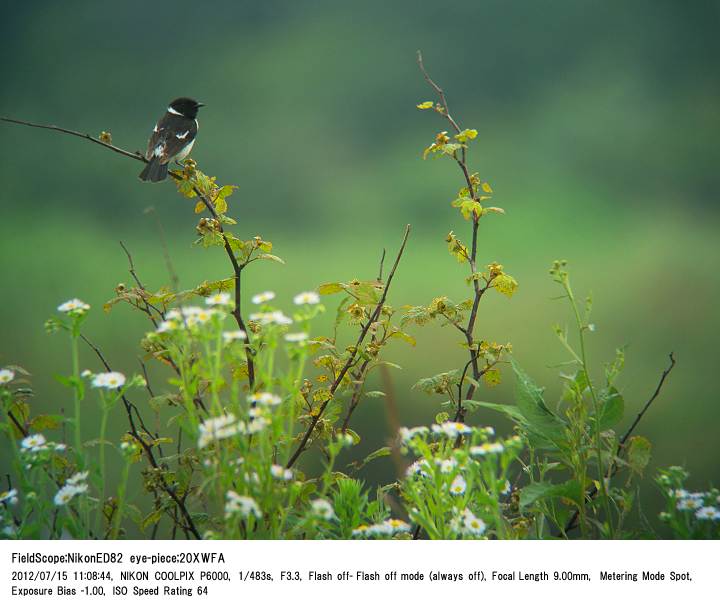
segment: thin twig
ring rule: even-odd
[[[255,380],[254,365],[250,343],[250,338],[241,313],[240,294],[241,274],[245,265],[238,262],[237,258],[224,231],[219,217],[211,200],[196,187],[193,187],[194,192],[203,202],[213,217],[218,223],[218,231],[222,236],[224,248],[234,270],[235,290],[235,307],[232,313],[235,318],[239,328],[245,332],[246,336],[245,341],[248,365],[248,377],[249,383],[252,389]],[[139,152],[133,153],[103,141],[87,134],[53,125],[35,123],[6,117],[0,117],[0,121],[36,128],[54,131],[73,136],[90,141],[122,155],[147,164],[147,159]],[[182,179],[182,175],[174,171],[168,172],[174,179]]]
[[[383,290],[381,297],[368,321],[363,325],[360,334],[350,355],[341,370],[336,376],[334,381],[330,388],[331,397],[324,401],[311,421],[297,448],[286,464],[286,468],[292,467],[304,450],[317,424],[348,371],[354,366],[362,344],[371,327],[377,320],[385,303],[388,292],[406,245],[411,227],[407,224],[401,245]]]

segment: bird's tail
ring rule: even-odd
[[[163,181],[167,177],[168,171],[168,163],[161,163],[159,157],[152,157],[139,176],[140,180],[144,181],[157,182]]]

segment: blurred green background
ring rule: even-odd
[[[287,307],[293,294],[326,281],[374,277],[382,247],[394,254],[406,222],[414,231],[390,298],[394,304],[422,304],[442,293],[460,301],[468,292],[463,280],[468,272],[447,255],[444,238],[450,229],[467,238],[468,226],[448,204],[461,184],[456,166],[445,160],[422,162],[421,151],[444,126],[435,114],[417,111],[414,104],[432,97],[415,64],[415,49],[422,48],[430,74],[446,89],[454,116],[480,132],[470,162],[495,187],[495,203],[508,213],[482,222],[479,258],[484,263],[499,260],[521,285],[513,300],[489,293],[481,308],[479,331],[486,339],[512,342],[521,364],[547,388],[551,403],[557,394],[557,371],[548,366],[565,358],[550,326],[570,319],[546,271],[556,257],[570,260],[577,293],[594,295],[596,331],[589,347],[597,376],[617,346],[628,345],[624,387],[628,397],[627,425],[652,391],[672,349],[679,360],[665,390],[638,430],[654,443],[653,466],[684,463],[693,471],[692,487],[718,478],[718,277],[720,80],[718,75],[720,3],[707,1],[549,1],[341,2],[337,1],[97,2],[20,2],[6,8],[0,27],[3,54],[0,114],[92,132],[110,130],[118,146],[143,150],[151,128],[171,98],[186,94],[206,102],[193,158],[222,183],[240,184],[229,212],[239,220],[238,234],[270,239],[287,264],[249,267],[246,295],[273,288]],[[68,346],[61,336],[45,336],[43,322],[61,301],[77,296],[94,306],[87,330],[117,370],[135,371],[144,321],[121,306],[106,316],[101,306],[118,282],[131,282],[119,240],[129,246],[144,282],[155,287],[168,283],[154,218],[143,211],[154,206],[164,227],[172,260],[185,287],[231,274],[222,253],[191,248],[196,220],[191,201],[179,198],[171,183],[155,186],[138,182],[139,164],[74,138],[2,123],[0,254],[2,261],[0,364],[17,363],[34,373],[35,407],[56,412],[70,397],[51,375],[68,372]],[[404,366],[392,377],[403,424],[427,423],[437,410],[437,401],[409,389],[418,378],[461,366],[464,354],[450,330],[429,326],[417,332],[418,346],[395,346],[390,357]],[[383,401],[371,400],[360,407],[354,424],[366,441],[358,456],[383,444],[388,434]],[[480,394],[491,401],[510,400],[510,383]],[[509,429],[490,414],[479,413],[473,420]],[[379,465],[369,472],[376,481],[389,481]],[[99,368],[91,353],[85,352],[83,366]],[[154,369],[156,383],[167,373]]]

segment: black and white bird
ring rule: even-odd
[[[169,104],[167,111],[155,126],[149,140],[146,155],[148,163],[139,176],[142,181],[159,182],[167,177],[169,163],[173,161],[181,161],[189,154],[193,146],[198,130],[197,114],[199,109],[203,104],[189,98],[182,97],[174,100]]]

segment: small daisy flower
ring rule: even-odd
[[[235,341],[244,341],[247,337],[246,331],[238,330],[232,331],[226,331],[222,333],[223,339],[225,343],[229,343]]]
[[[126,378],[124,374],[117,372],[108,372],[104,373],[100,373],[95,376],[92,381],[92,386],[98,388],[117,389],[123,386],[126,382]]]
[[[178,329],[179,325],[175,319],[167,319],[159,323],[155,331],[155,332],[159,334],[171,332]]]
[[[232,302],[230,294],[222,292],[210,296],[205,299],[205,304],[212,306],[228,306],[232,305]]]
[[[289,325],[293,323],[293,320],[285,315],[280,311],[273,311],[271,312],[266,312],[254,313],[249,316],[250,320],[260,323],[262,325],[269,325],[273,324],[282,325]]]
[[[436,459],[436,463],[439,467],[441,473],[445,474],[450,473],[454,471],[458,465],[458,461],[453,458],[442,460],[440,459]]]
[[[83,472],[78,472],[66,480],[65,483],[67,485],[76,486],[88,479],[89,471],[81,471]]]
[[[276,295],[273,291],[265,291],[260,293],[253,296],[251,300],[253,304],[259,305],[270,301],[274,299]]]
[[[22,440],[21,445],[21,450],[24,451],[37,452],[46,448],[47,448],[46,442],[46,438],[41,434],[35,434],[26,437]]]
[[[295,305],[309,305],[318,304],[320,301],[320,296],[315,292],[309,291],[307,292],[303,292],[298,294],[294,297],[293,301]]]
[[[412,477],[419,474],[424,477],[429,477],[429,473],[427,471],[427,461],[424,459],[419,459],[414,462],[407,468],[405,473],[406,477]]]
[[[410,525],[406,522],[402,520],[398,519],[389,519],[383,522],[391,531],[392,535],[393,534],[405,532],[410,532]]]
[[[247,397],[248,401],[254,404],[259,404],[263,406],[276,406],[282,402],[282,398],[276,395],[269,392],[256,392]]]
[[[694,511],[699,509],[703,507],[703,503],[702,500],[691,497],[687,497],[678,501],[676,506],[678,510],[685,511],[689,510]]]
[[[484,521],[473,514],[467,507],[462,514],[462,525],[464,533],[478,536],[483,535],[486,529],[486,525]]]
[[[361,525],[354,529],[353,528],[352,534],[351,532],[352,537],[364,537],[366,536],[369,529],[368,525]]]
[[[311,508],[314,515],[320,518],[328,521],[334,519],[335,515],[333,507],[331,503],[325,499],[319,498],[311,501]]]
[[[398,430],[399,432],[400,439],[402,443],[407,443],[417,436],[423,436],[429,433],[429,427],[424,426],[411,427],[413,428],[402,427]]]
[[[274,464],[270,468],[270,472],[273,478],[287,481],[292,480],[293,476],[292,470],[286,469],[280,465]]]
[[[17,504],[18,500],[18,493],[16,489],[11,489],[7,491],[0,492],[0,504],[4,504],[13,505]]]
[[[6,369],[0,369],[0,386],[8,383],[14,379],[15,374],[12,370]]]
[[[683,489],[675,489],[672,493],[673,496],[678,499],[683,499],[689,496],[689,492],[687,490]]]
[[[444,435],[449,438],[454,439],[461,435],[466,435],[472,433],[472,428],[460,422],[452,422],[448,421],[441,425],[435,424],[432,425],[432,432],[440,435]]]
[[[498,442],[494,442],[490,443],[486,442],[478,446],[474,446],[470,447],[469,451],[472,456],[484,456],[490,454],[498,454],[504,452],[504,445]]]
[[[55,494],[54,501],[55,505],[62,506],[67,504],[77,495],[87,492],[88,488],[88,484],[82,484],[76,485],[70,484],[66,484]]]
[[[83,315],[91,306],[78,299],[72,299],[63,303],[57,307],[57,311],[67,313],[71,315]]]
[[[289,333],[284,336],[285,340],[288,342],[302,343],[308,339],[308,334],[304,332],[299,332],[297,333]]]
[[[238,422],[234,415],[228,414],[213,418],[207,419],[199,425],[198,429],[199,433],[198,444],[198,448],[202,449],[214,441],[228,438],[247,431],[244,422]]]
[[[717,508],[710,506],[699,508],[695,513],[695,517],[700,520],[720,520],[720,512]]]
[[[262,518],[262,513],[257,503],[252,497],[240,495],[234,491],[230,490],[226,492],[225,516],[229,517],[238,512],[243,518],[252,515],[258,518]]]
[[[80,376],[83,378],[88,378],[94,375],[91,370],[87,369],[86,369],[82,371]]]
[[[450,485],[450,493],[453,495],[461,495],[465,493],[467,486],[465,479],[461,475],[457,475]]]

